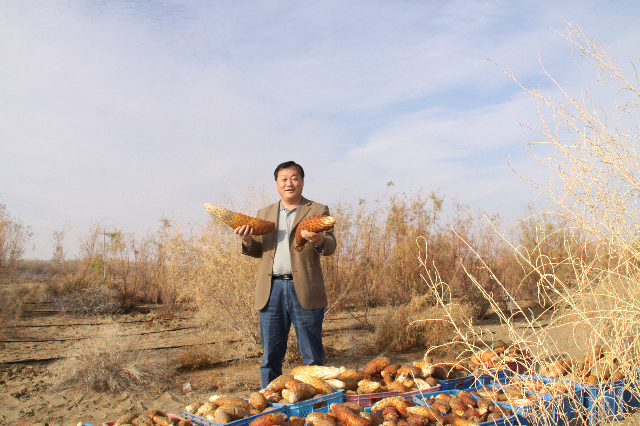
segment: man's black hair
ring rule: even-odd
[[[304,179],[304,171],[302,167],[298,164],[293,161],[288,161],[280,164],[279,164],[275,170],[274,175],[276,181],[277,179],[278,173],[280,170],[294,167],[298,168],[300,174],[302,179]]]

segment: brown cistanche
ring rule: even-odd
[[[328,230],[334,227],[335,223],[335,219],[330,216],[311,216],[302,220],[297,227],[295,236],[296,242],[295,250],[299,252],[303,250],[304,246],[308,241],[301,236],[301,231],[305,230],[316,233]]]
[[[253,229],[253,235],[257,236],[267,234],[274,231],[276,223],[255,218],[231,211],[219,206],[205,202],[204,207],[209,213],[225,223],[235,229],[240,226],[247,225],[251,226]]]

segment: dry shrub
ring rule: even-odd
[[[328,312],[337,311],[344,307],[365,307],[364,317],[368,319],[369,308],[382,304],[407,303],[412,294],[423,293],[424,287],[421,280],[416,247],[414,243],[417,236],[430,234],[434,232],[438,215],[441,211],[443,199],[435,191],[429,194],[419,193],[411,195],[386,193],[369,205],[365,199],[360,200],[357,206],[341,203],[331,207],[331,215],[336,218],[335,233],[338,244],[336,252],[324,260],[323,265],[330,308]],[[393,183],[389,181],[388,188],[392,187]]]
[[[369,205],[366,200],[361,200],[356,207],[343,202],[331,207],[331,213],[336,219],[335,234],[339,244],[335,254],[325,260],[323,266],[330,307],[328,313],[355,307],[364,307],[364,320],[368,322],[369,308],[381,306],[408,303],[414,295],[432,294],[421,275],[428,274],[448,283],[448,290],[454,298],[465,297],[467,302],[476,306],[476,314],[479,318],[485,315],[490,306],[472,280],[464,273],[464,269],[478,269],[483,272],[475,277],[482,287],[504,302],[509,298],[498,284],[499,280],[509,283],[507,290],[524,298],[536,293],[536,281],[527,277],[531,271],[524,270],[513,256],[510,248],[486,221],[484,212],[473,210],[454,199],[446,215],[442,210],[444,197],[436,192],[426,194],[421,191],[411,195],[387,193]],[[423,239],[431,248],[421,266],[419,248],[416,244],[417,238]],[[465,241],[471,243],[491,269],[484,268]],[[497,221],[500,216],[494,214],[491,218]]]
[[[56,378],[56,387],[60,389],[72,389],[86,391],[96,391],[116,393],[128,390],[141,389],[158,385],[162,389],[162,382],[171,377],[171,370],[163,359],[151,358],[149,352],[133,351],[127,348],[119,326],[114,323],[103,326],[94,338],[79,341],[68,353],[68,357],[56,362],[50,367],[52,373]]]
[[[171,363],[176,369],[181,369],[194,370],[209,367],[220,361],[220,352],[217,345],[210,345],[204,344],[202,345],[194,346],[180,350],[172,360]]]
[[[640,390],[637,386],[640,363],[640,342],[637,337],[640,330],[640,247],[638,243],[640,232],[640,212],[636,204],[640,186],[637,122],[640,105],[640,88],[637,77],[627,81],[609,50],[589,37],[574,23],[567,22],[566,34],[558,33],[571,45],[573,61],[579,65],[584,59],[597,73],[598,90],[580,93],[574,97],[549,75],[554,88],[552,92],[541,86],[534,88],[518,83],[536,101],[542,125],[542,130],[529,129],[542,136],[543,141],[534,141],[528,151],[554,174],[548,183],[535,185],[550,205],[531,215],[529,243],[505,241],[510,245],[515,258],[526,274],[525,280],[534,278],[541,304],[548,306],[553,315],[535,314],[519,306],[514,292],[494,273],[493,278],[501,291],[508,296],[520,323],[515,323],[514,316],[499,309],[499,301],[482,283],[481,273],[492,273],[492,267],[461,233],[456,234],[470,250],[483,272],[465,268],[465,274],[481,292],[507,328],[511,341],[530,350],[534,365],[545,365],[547,361],[559,358],[578,358],[594,352],[595,344],[607,347],[609,361],[617,360],[617,366],[626,377],[622,384],[636,397],[640,397]],[[436,274],[424,276],[443,309],[451,305],[445,295],[449,283]],[[480,349],[487,335],[481,329],[457,331],[457,338],[473,351]],[[593,403],[597,406],[613,408],[611,398],[604,391],[610,384],[602,381],[595,387],[600,390]],[[606,87],[613,90],[603,95],[604,100],[614,99],[615,105],[609,112],[591,97],[602,94]],[[611,410],[599,410],[598,422],[605,423],[614,419],[605,416],[618,414]],[[562,380],[571,387],[570,378],[584,380],[584,371],[578,368],[576,377],[566,376]],[[545,423],[546,419],[543,412],[533,423]],[[432,266],[423,252],[424,269]],[[555,99],[553,93],[558,93],[561,99]],[[553,407],[562,413],[564,407]]]
[[[233,332],[256,343],[260,343],[259,321],[258,312],[253,308],[259,260],[241,254],[241,242],[229,226],[211,217],[199,234],[188,237],[173,237],[174,247],[167,256],[167,267],[168,279],[175,287],[178,299],[194,302],[197,308],[197,318],[203,326],[212,327],[221,332]],[[244,207],[236,208],[231,199],[224,199],[218,203],[232,210],[254,214],[258,207],[266,204],[268,199],[266,195],[253,192],[246,198]]]
[[[10,334],[8,329],[12,326],[15,321],[21,314],[20,307],[15,304],[5,288],[0,291],[0,338],[4,338],[6,336]]]
[[[169,239],[176,235],[181,238],[181,229],[174,230],[175,221],[163,218],[159,230],[140,239],[136,239],[135,235],[116,228],[107,229],[100,223],[94,224],[81,239],[81,252],[79,258],[72,261],[64,259],[63,239],[66,231],[54,232],[56,274],[50,281],[49,291],[52,299],[90,287],[96,287],[105,285],[118,291],[123,308],[128,309],[139,303],[161,303],[168,314],[173,312],[176,295],[173,283],[167,273],[167,256],[174,247],[174,242]]]
[[[470,325],[473,317],[473,310],[471,306],[456,303],[448,307],[449,316],[445,315],[444,307],[432,306],[424,301],[431,299],[429,295],[416,297],[408,304],[403,306],[386,308],[376,320],[374,333],[364,342],[362,352],[369,354],[376,354],[390,352],[399,352],[415,347],[425,348],[427,350],[450,343],[456,336],[456,328],[465,328]]]
[[[49,278],[60,272],[59,269],[59,263],[51,260],[33,259],[22,259],[17,265],[12,275],[14,279],[40,280]]]
[[[0,289],[0,336],[11,334],[11,329],[19,318],[23,315],[25,309],[25,305],[30,302],[36,302],[39,298],[41,294],[41,286],[34,284],[19,284],[15,283]]]
[[[121,298],[117,290],[106,285],[89,287],[58,296],[53,305],[59,310],[75,315],[107,315],[119,313],[122,309]]]
[[[93,225],[89,231],[88,235],[83,236],[80,240],[81,248],[80,258],[70,261],[64,259],[64,256],[55,261],[56,265],[56,272],[53,277],[47,280],[47,298],[54,302],[58,297],[83,290],[90,287],[96,287],[104,284],[103,275],[104,270],[103,267],[102,256],[98,254],[103,251],[101,247],[102,237],[101,232],[103,229],[97,225]],[[56,244],[61,247],[63,241],[59,240]],[[55,233],[59,234],[59,238],[63,238],[63,234]]]
[[[566,34],[559,33],[571,46],[572,58],[577,65],[584,61],[595,70],[598,78],[598,90],[573,97],[549,76],[563,98],[557,99],[543,87],[520,86],[537,102],[543,129],[537,132],[545,141],[534,142],[530,152],[555,175],[547,185],[536,185],[551,205],[539,212],[538,217],[555,218],[565,226],[565,231],[552,246],[563,251],[562,258],[549,249],[529,251],[514,247],[519,262],[538,276],[538,288],[542,299],[553,302],[556,311],[553,323],[586,330],[575,345],[584,354],[596,344],[605,344],[620,359],[628,374],[635,374],[635,368],[640,365],[640,346],[637,339],[640,304],[637,281],[640,276],[640,253],[638,242],[640,231],[640,212],[635,204],[640,186],[637,124],[640,94],[637,77],[627,80],[608,48],[587,36],[575,23],[567,23]],[[544,331],[525,336],[530,343],[551,355],[558,351],[558,343]],[[594,99],[594,95],[616,103],[609,112]],[[539,240],[539,248],[555,236],[542,234]],[[544,156],[538,156],[535,149],[538,144],[544,145]]]
[[[234,234],[230,232],[227,225],[211,221],[203,231],[201,239],[191,244],[192,252],[197,258],[197,268],[180,271],[188,276],[181,278],[178,284],[178,292],[182,298],[193,300],[198,308],[198,319],[203,326],[215,327],[221,331],[233,331],[255,342],[260,342],[258,313],[253,309],[255,285],[257,278],[257,260],[241,254],[240,243]]]

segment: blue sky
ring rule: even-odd
[[[438,191],[446,197],[492,213],[515,214],[536,200],[537,191],[509,168],[543,183],[549,176],[519,144],[528,136],[524,126],[540,126],[534,102],[496,65],[510,69],[519,80],[532,85],[550,85],[538,61],[564,86],[578,94],[585,89],[602,90],[604,100],[611,97],[571,61],[569,44],[549,27],[563,31],[567,21],[576,21],[587,34],[610,47],[623,67],[630,70],[628,59],[640,56],[640,3],[636,1],[348,1],[293,2],[289,1],[0,1],[0,203],[36,233],[35,248],[26,257],[51,258],[51,232],[70,226],[66,247],[72,252],[78,237],[96,222],[141,236],[158,228],[160,217],[174,217],[186,224],[202,223],[208,218],[202,206],[228,192],[240,201],[249,188],[263,188],[277,198],[272,176],[276,164],[292,159],[306,168],[305,196],[327,204],[370,199],[384,192],[390,180],[397,192]]]

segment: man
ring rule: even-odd
[[[293,322],[304,365],[323,365],[322,324],[327,300],[320,260],[321,256],[329,256],[335,252],[336,241],[332,230],[316,233],[302,230],[302,236],[309,242],[300,253],[294,249],[296,226],[307,216],[329,216],[329,207],[303,198],[304,172],[301,166],[291,160],[278,165],[274,173],[277,189],[281,197],[280,201],[258,211],[256,217],[276,223],[276,231],[262,236],[260,241],[252,239],[253,229],[247,225],[236,228],[235,233],[241,238],[243,254],[261,259],[256,287],[255,308],[260,311],[260,328],[264,355],[261,369],[261,385],[264,389],[271,381],[282,374],[282,364],[286,351],[290,327]]]

